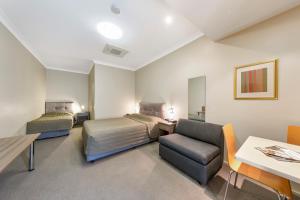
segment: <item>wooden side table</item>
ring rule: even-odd
[[[174,132],[176,125],[176,123],[164,122],[159,122],[158,125],[160,131],[160,135],[172,134]]]

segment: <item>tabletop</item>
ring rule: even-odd
[[[37,139],[40,134],[31,134],[27,135],[17,136],[6,138],[0,138],[0,171],[1,173],[4,169],[6,167],[19,155],[31,144]]]
[[[279,161],[273,158],[267,156],[255,148],[258,147],[264,148],[265,147],[277,145],[295,151],[300,152],[300,146],[288,144],[283,142],[275,141],[257,137],[250,136],[241,147],[236,154],[236,159],[242,162],[260,169],[296,182],[296,183],[300,183],[300,163],[295,163],[289,162]]]

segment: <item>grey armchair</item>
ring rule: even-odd
[[[184,119],[180,119],[176,127],[174,134],[159,137],[160,144],[159,147],[159,153],[161,157],[202,184],[206,184],[221,168],[223,163],[224,145],[224,139],[222,127],[219,125]]]

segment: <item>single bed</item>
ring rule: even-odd
[[[46,102],[45,105],[45,111],[47,112],[40,117],[39,118],[27,123],[27,134],[40,133],[41,133],[38,139],[43,139],[56,137],[68,135],[69,134],[69,130],[73,127],[73,122],[74,116],[72,112],[72,106],[73,102]]]
[[[144,103],[140,103],[140,110],[141,114],[128,114],[123,117],[106,119],[94,120],[85,121],[83,127],[82,133],[83,139],[83,147],[85,156],[87,161],[91,161],[105,157],[119,152],[157,140],[159,133],[158,122],[166,121],[163,119],[162,104]]]

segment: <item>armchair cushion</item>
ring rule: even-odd
[[[164,145],[173,150],[203,165],[206,165],[217,156],[220,154],[220,148],[214,145],[204,142],[191,138],[189,138],[179,134],[171,134],[169,135],[160,137],[160,144]]]

